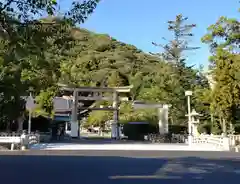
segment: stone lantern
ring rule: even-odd
[[[191,133],[193,136],[197,136],[198,135],[198,131],[197,128],[200,121],[199,120],[199,116],[203,116],[201,114],[197,113],[195,109],[193,109],[191,113]]]

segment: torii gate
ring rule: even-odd
[[[158,121],[159,129],[159,133],[162,135],[167,134],[169,132],[168,123],[168,115],[169,107],[171,107],[171,105],[166,104],[152,103],[148,103],[140,101],[134,101],[133,103],[133,107],[136,109],[158,109],[159,123]]]
[[[78,114],[78,109],[85,110],[103,110],[114,111],[113,116],[113,123],[117,126],[112,126],[117,128],[116,129],[116,134],[117,132],[116,138],[119,138],[118,118],[119,106],[119,101],[128,101],[128,98],[125,97],[119,98],[119,93],[129,93],[133,86],[115,87],[85,87],[71,88],[63,86],[60,88],[65,91],[69,91],[73,92],[73,96],[71,100],[70,99],[71,103],[70,104],[68,99],[65,100],[68,104],[67,110],[66,107],[62,108],[57,101],[59,101],[59,97],[54,99],[54,108],[55,112],[69,111],[69,115],[71,112],[71,118],[70,122],[71,126],[71,137],[75,138],[80,136],[79,135]],[[87,108],[80,105],[79,104],[79,100],[82,101],[90,101],[88,100],[95,101],[104,100],[109,101],[113,101],[113,103],[111,107],[102,107],[98,108],[94,107]],[[90,96],[79,96],[79,92],[85,92],[92,93],[92,95]],[[106,92],[110,93],[113,95],[111,96],[105,96],[102,94]]]

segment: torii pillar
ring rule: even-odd
[[[74,138],[78,138],[79,136],[79,130],[78,115],[78,91],[76,90],[74,90],[73,95],[73,102],[72,107],[71,118],[70,122],[71,128],[71,137]]]

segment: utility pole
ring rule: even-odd
[[[30,94],[28,98],[27,97],[26,108],[29,112],[28,125],[28,134],[32,133],[31,132],[31,124],[32,112],[34,109],[36,105],[35,106],[34,100],[32,96],[31,91]]]

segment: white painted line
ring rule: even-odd
[[[166,176],[150,175],[124,175],[126,176],[122,175],[124,176],[110,176],[109,179],[115,179],[113,180],[122,179],[181,179],[181,177],[179,176]]]

